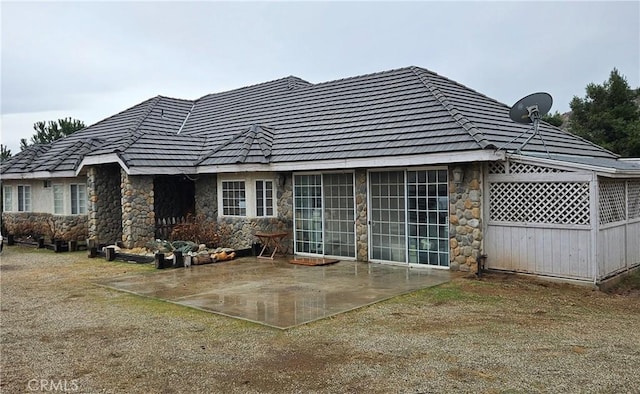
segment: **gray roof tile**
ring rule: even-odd
[[[496,149],[531,127],[510,121],[509,107],[462,85],[423,68],[409,67],[315,84],[310,83],[293,76],[225,92],[210,94],[193,101],[157,96],[44,147],[33,147],[2,164],[2,173],[16,173],[40,170],[50,171],[75,170],[83,157],[117,153],[127,166],[170,167],[189,171],[200,165],[263,163],[359,158]],[[591,143],[542,122],[540,131],[551,153],[616,158],[613,154]],[[540,140],[535,137],[525,149],[539,153],[545,150]],[[529,134],[505,147],[510,150],[516,150]]]

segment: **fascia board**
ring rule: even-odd
[[[201,166],[196,169],[198,173],[255,172],[267,171],[280,172],[324,170],[344,170],[360,168],[401,167],[421,165],[438,165],[454,163],[475,162],[505,160],[505,152],[496,152],[492,149],[466,152],[452,152],[423,155],[392,156],[386,157],[307,161],[274,163],[268,164],[238,164],[206,166]]]
[[[599,175],[613,177],[640,176],[640,170],[626,170],[613,168],[609,167],[597,166],[553,159],[532,157],[530,156],[514,155],[512,154],[507,157],[530,164],[550,165],[566,169],[573,170],[577,169],[581,170],[585,170],[598,173]]]
[[[1,178],[9,180],[32,179],[37,179],[60,178],[73,178],[79,175],[75,171],[71,170],[67,171],[41,171],[20,173],[2,174]]]

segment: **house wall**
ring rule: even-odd
[[[454,164],[449,166],[449,177],[450,221],[449,225],[450,247],[450,266],[451,270],[470,271],[476,271],[478,260],[482,253],[483,230],[482,215],[482,163],[471,163],[458,165]],[[462,181],[457,184],[454,180],[453,170],[458,168],[462,170]]]
[[[217,178],[215,174],[202,174],[197,176],[194,182],[195,184],[195,214],[204,216],[206,220],[214,221],[217,220],[218,215],[217,190]]]
[[[62,215],[71,215],[71,197],[70,184],[86,184],[87,178],[83,176],[74,178],[59,178],[47,179],[51,182],[49,187],[44,187],[44,179],[14,180],[2,180],[3,189],[6,185],[12,187],[12,207],[3,207],[6,212],[18,212],[18,185],[29,185],[31,188],[31,212],[49,213],[54,214],[54,202],[53,185],[62,185],[64,202]]]
[[[285,183],[281,185],[276,182],[277,216],[268,218],[232,217],[219,216],[218,208],[217,177],[213,175],[200,175],[195,182],[196,215],[203,215],[206,220],[216,220],[222,246],[238,249],[249,249],[257,239],[253,236],[257,232],[291,232],[293,220],[293,199],[292,176],[288,174],[282,174]],[[292,240],[289,240],[289,251],[292,252]]]
[[[9,234],[16,235],[22,235],[43,236],[49,240],[58,239],[68,241],[72,240],[81,241],[87,239],[87,215],[54,215],[49,213],[35,212],[3,212],[2,217],[3,225]]]
[[[122,213],[120,181],[120,167],[117,165],[105,165],[88,168],[87,177],[88,213],[88,238],[94,239],[101,243],[106,243],[110,244],[122,240]]]
[[[70,215],[71,209],[70,184],[81,184],[87,181],[85,177],[51,179],[51,187],[44,187],[44,179],[24,180],[3,180],[2,186],[12,186],[12,207],[6,207],[2,214],[2,222],[8,233],[15,235],[37,235],[66,240],[82,240],[87,238],[87,214]],[[31,189],[31,212],[18,212],[18,185],[29,185]],[[62,214],[53,214],[54,205],[53,185],[62,185],[64,202]]]
[[[143,247],[150,241],[154,240],[155,228],[153,176],[143,176],[139,175],[133,176],[128,175],[124,170],[121,170],[121,182],[120,187],[122,191],[121,196],[122,215],[121,219],[122,223],[122,242],[126,248]]]

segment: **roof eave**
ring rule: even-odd
[[[508,157],[514,159],[525,162],[529,162],[533,164],[542,164],[553,165],[566,168],[583,170],[595,172],[599,175],[610,177],[626,177],[630,176],[635,177],[640,176],[640,170],[628,170],[609,167],[591,165],[556,159],[536,157],[513,154],[508,154]]]
[[[2,179],[5,180],[38,179],[59,178],[72,178],[78,176],[79,172],[77,173],[71,169],[67,171],[45,171],[27,172],[2,174]]]
[[[404,167],[413,166],[446,165],[453,163],[496,161],[505,159],[505,153],[492,150],[474,150],[472,151],[446,152],[429,154],[394,156],[382,156],[366,158],[356,158],[321,160],[286,162],[277,162],[269,164],[227,164],[198,166],[197,170],[198,174],[213,173],[246,172],[283,172],[325,170],[348,170],[359,168]]]
[[[130,174],[130,169],[124,162],[120,156],[116,153],[111,153],[107,154],[98,155],[90,156],[85,156],[78,166],[75,172],[77,176],[82,170],[85,166],[102,165],[102,164],[115,163],[119,164],[124,171],[128,174]]]

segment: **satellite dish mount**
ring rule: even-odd
[[[539,131],[539,122],[541,117],[548,113],[552,105],[552,97],[548,93],[540,92],[528,95],[517,101],[511,108],[509,113],[510,117],[514,122],[524,124],[532,124],[531,128],[523,132],[496,150],[498,151],[509,145],[533,129],[533,133],[518,147],[515,154],[520,154],[521,151],[537,134],[542,142],[548,157],[551,157],[545,142]]]

